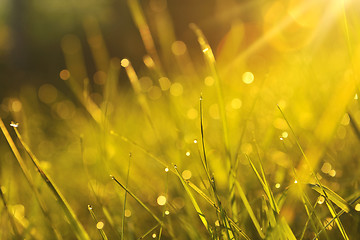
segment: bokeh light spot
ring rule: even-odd
[[[162,206],[165,205],[167,200],[165,196],[161,195],[157,198],[157,201],[158,205]]]
[[[152,86],[154,87],[151,87],[148,93],[148,95],[151,100],[155,100],[160,99],[162,95],[162,91],[161,91],[160,87],[156,86]]]
[[[330,163],[326,162],[322,165],[321,170],[322,172],[327,174],[331,171],[332,167]]]
[[[196,119],[198,116],[198,111],[194,108],[190,108],[187,113],[187,117],[190,119]]]
[[[101,221],[99,221],[96,225],[97,229],[100,229],[98,230],[103,229],[104,225],[105,224]]]
[[[236,109],[240,109],[242,105],[242,101],[238,98],[234,98],[231,102],[231,106],[232,108],[238,110]]]
[[[210,86],[214,85],[215,81],[215,79],[213,77],[209,76],[207,76],[204,80],[205,85]]]
[[[48,104],[52,103],[56,100],[57,96],[57,90],[53,85],[49,84],[45,84],[41,86],[38,91],[38,96],[41,101]]]
[[[212,104],[209,108],[209,115],[214,119],[220,119],[220,113],[219,109],[218,104]]]
[[[183,92],[183,88],[182,84],[178,83],[175,83],[171,85],[170,89],[170,93],[174,96],[181,96]]]
[[[185,180],[189,180],[192,176],[192,174],[190,170],[185,170],[182,172],[182,176]]]
[[[169,89],[170,89],[171,85],[171,83],[169,79],[165,77],[161,77],[159,80],[159,85],[160,83],[161,90],[165,91]]]
[[[254,81],[254,77],[253,73],[249,72],[245,72],[242,76],[242,79],[245,84],[250,84]]]
[[[62,70],[61,70],[59,74],[60,78],[60,79],[64,80],[68,80],[70,77],[71,76],[69,71],[66,69]]]
[[[20,112],[22,108],[22,103],[18,100],[16,99],[12,101],[11,106],[11,110],[14,112]]]
[[[125,217],[131,217],[132,213],[131,210],[127,209],[125,211]]]
[[[121,66],[125,68],[129,66],[130,65],[130,61],[127,59],[125,58],[121,60]]]
[[[107,74],[103,71],[97,71],[94,75],[93,80],[94,78],[94,83],[98,85],[104,85],[106,82],[107,78]]]
[[[181,41],[176,41],[172,44],[171,49],[174,55],[179,56],[183,55],[185,54],[187,49],[185,43]]]

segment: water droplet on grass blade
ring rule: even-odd
[[[13,127],[17,128],[19,125],[19,123],[12,122],[11,121],[10,126]]]
[[[357,205],[356,203],[355,210],[359,212],[360,212],[360,203],[358,203]]]
[[[325,202],[325,198],[323,196],[319,196],[317,203],[319,204],[323,204]]]

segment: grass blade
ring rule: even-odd
[[[128,188],[126,187],[121,183],[113,176],[111,175],[110,177],[121,187],[131,196],[148,212],[149,212],[152,217],[161,225],[163,225],[163,222],[148,208],[138,197],[128,190]]]
[[[251,166],[262,186],[270,202],[271,208],[277,213],[281,212],[280,211],[276,203],[276,201],[270,188],[268,183],[267,183],[263,169],[261,164],[260,162],[262,174],[264,178],[263,180],[262,178],[258,172],[252,161],[248,155],[246,155],[247,158]]]
[[[103,240],[108,240],[108,239],[102,227],[100,229],[98,226],[99,221],[98,220],[93,210],[93,207],[90,205],[88,205],[88,209],[92,217],[96,224],[97,229],[98,229],[101,236]]]
[[[140,237],[139,238],[139,239],[143,239],[156,229],[156,228],[160,226],[160,224],[158,224],[153,227]]]
[[[278,104],[278,108],[287,124],[295,138],[296,143],[298,147],[301,152],[306,163],[309,167],[311,171],[311,172],[315,179],[317,183],[317,184],[321,190],[321,194],[324,196],[328,207],[331,214],[336,216],[336,212],[333,205],[332,205],[331,201],[327,201],[329,200],[327,193],[318,178],[317,175],[314,170],[312,165],[309,161],[303,149],[302,148],[294,131],[285,115],[281,109],[279,105]],[[336,223],[339,228],[339,229],[345,240],[349,239],[344,228],[340,220],[340,219],[337,218]],[[338,198],[334,198],[337,199],[335,200],[340,202]],[[331,196],[334,197],[334,196],[335,195]]]
[[[88,235],[82,225],[77,218],[75,214],[66,200],[61,193],[58,188],[48,174],[41,168],[38,160],[34,154],[32,152],[28,146],[23,140],[20,134],[16,128],[14,128],[16,134],[21,143],[26,151],[29,155],[34,165],[44,181],[54,195],[57,200],[57,201],[64,212],[76,236],[79,240],[88,240],[90,239]]]
[[[322,186],[323,190],[325,191],[328,198],[330,200],[336,205],[347,213],[351,212],[350,211],[350,207],[348,203],[341,197],[333,191],[330,189],[324,186]],[[319,185],[315,184],[308,184],[312,189],[321,194],[323,194],[323,192]]]
[[[124,195],[123,212],[122,217],[121,236],[121,240],[125,239],[124,238],[125,219],[126,204],[127,198],[127,192],[126,190]],[[131,153],[129,153],[129,159],[127,175],[126,179],[126,183],[125,187],[128,188],[128,184],[130,171],[131,157]]]
[[[186,191],[186,192],[190,199],[195,209],[198,214],[201,221],[207,230],[209,231],[209,232],[211,236],[211,231],[209,227],[208,223],[197,202],[190,190],[187,184],[178,171],[177,167],[178,166],[174,165],[175,171],[181,182]]]
[[[2,201],[6,212],[7,212],[11,226],[13,230],[15,237],[15,239],[22,239],[22,237],[19,232],[16,226],[13,215],[10,212],[8,208],[8,206],[5,197],[1,188],[1,185],[0,187],[0,197]]]
[[[8,131],[5,126],[1,118],[0,119],[0,127],[13,153],[16,159],[19,164],[22,171],[31,189],[34,193],[36,199],[39,204],[41,210],[48,224],[51,228],[54,233],[55,237],[60,240],[62,239],[61,235],[60,234],[55,227],[51,220],[50,215],[46,207],[45,203],[40,196],[39,192],[35,186],[31,175],[21,155]],[[10,126],[17,127],[17,124],[16,124],[12,122]]]
[[[236,186],[238,190],[240,197],[242,200],[245,207],[258,233],[263,240],[265,237],[265,236],[257,219],[254,213],[250,204],[247,199],[245,194],[238,181],[236,181]]]

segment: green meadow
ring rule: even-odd
[[[304,1],[293,0],[263,1],[212,1],[217,14],[201,21],[188,24],[182,34],[176,30],[180,20],[172,21],[173,11],[186,15],[180,3],[163,0],[121,0],[133,33],[127,42],[117,42],[119,46],[136,51],[135,55],[123,56],[108,50],[106,32],[96,14],[80,14],[81,34],[69,33],[59,36],[58,43],[64,64],[43,83],[36,85],[24,76],[24,80],[11,95],[0,96],[0,239],[79,239],[252,239],[358,239],[360,235],[360,104],[359,100],[360,34],[360,4],[354,0]],[[211,26],[215,21],[228,23],[215,44],[207,39],[218,34]],[[11,76],[0,80],[11,82]],[[4,46],[0,36],[0,51]],[[144,52],[139,57],[137,48]],[[202,7],[197,6],[200,15]],[[208,2],[198,1],[200,5]]]

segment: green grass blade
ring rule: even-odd
[[[29,155],[34,165],[44,181],[54,195],[68,220],[76,236],[79,240],[88,240],[90,239],[87,233],[73,211],[68,203],[61,193],[58,188],[50,177],[40,166],[39,161],[35,155],[32,152],[29,147],[23,140],[20,134],[16,128],[14,128],[16,134],[18,138],[23,146],[25,150]]]
[[[218,72],[216,64],[215,57],[211,48],[206,38],[200,28],[195,24],[191,22],[190,27],[196,35],[201,48],[204,55],[205,60],[210,69],[212,77],[215,79],[215,85],[217,93],[217,97],[220,113],[223,131],[223,135],[225,151],[228,168],[230,178],[229,179],[229,191],[231,207],[232,216],[237,222],[237,217],[238,213],[237,206],[235,199],[235,193],[234,191],[235,187],[236,175],[234,169],[234,164],[232,161],[230,147],[230,141],[228,127],[227,119],[222,89],[220,76]]]
[[[123,206],[122,223],[121,230],[122,228],[121,233],[121,240],[125,239],[124,238],[125,219],[126,204],[127,200],[127,191],[125,191],[124,198]],[[128,184],[130,172],[131,157],[131,153],[129,153],[128,172],[127,170],[126,184],[125,187],[128,188]]]
[[[140,237],[139,238],[139,239],[143,239],[156,229],[156,228],[160,226],[160,224],[155,225],[153,228],[152,228],[149,230],[144,234]]]
[[[330,189],[324,186],[322,186],[324,191],[325,191],[328,198],[330,200],[336,205],[347,213],[351,212],[350,211],[350,207],[346,200],[345,200],[333,191]],[[308,184],[312,189],[321,194],[323,194],[323,192],[319,185],[315,184]]]
[[[148,212],[149,212],[152,217],[161,225],[163,225],[163,223],[156,215],[156,214],[151,211],[139,198],[130,191],[129,191],[127,187],[126,187],[121,183],[113,176],[111,175],[110,177],[122,188],[131,196]]]
[[[90,205],[88,205],[88,209],[92,217],[95,222],[95,224],[98,224],[99,222],[93,210],[93,207]],[[108,240],[107,236],[102,228],[98,228],[97,226],[97,230],[98,229],[101,236],[103,240]]]
[[[4,195],[0,185],[0,197],[3,203],[5,210],[7,213],[9,218],[10,224],[13,230],[15,237],[15,239],[22,239],[22,237],[19,232],[16,226],[14,219],[14,217],[10,212],[8,208],[7,202]]]
[[[0,127],[13,153],[26,179],[30,187],[33,192],[42,212],[48,224],[51,228],[54,233],[55,237],[60,240],[62,239],[61,235],[55,227],[52,221],[51,220],[50,215],[43,200],[40,195],[39,192],[35,186],[31,175],[20,153],[13,140],[3,122],[1,118],[0,119]],[[18,125],[12,122],[11,125],[15,127]]]
[[[271,189],[270,189],[269,185],[266,180],[265,175],[265,174],[262,167],[261,168],[264,179],[261,177],[254,164],[248,155],[246,155],[247,158],[251,166],[262,186],[270,202],[271,208],[277,213],[281,212],[280,211],[277,205]],[[261,166],[261,163],[260,164]]]
[[[285,239],[290,240],[296,240],[296,238],[293,232],[286,221],[285,218],[281,218],[279,223],[281,227],[282,231],[283,236],[284,234]]]
[[[342,223],[337,215],[337,214],[333,209],[333,207],[329,206],[329,201],[325,201],[328,206],[329,209],[332,216],[335,220],[336,223],[339,228],[339,232],[340,231],[342,235],[345,240],[349,240],[349,238],[344,228]]]
[[[209,232],[211,235],[211,231],[210,229],[207,221],[196,200],[190,190],[187,184],[183,178],[182,177],[180,173],[179,173],[176,165],[174,165],[175,171],[181,182],[195,209],[198,214],[199,217],[201,221],[205,227]]]
[[[250,204],[247,199],[243,190],[237,180],[236,182],[236,186],[238,190],[240,197],[242,200],[245,207],[260,237],[263,239],[265,238],[265,236],[257,219],[254,213]]]
[[[278,104],[278,108],[287,124],[295,138],[296,143],[304,158],[306,163],[309,167],[311,171],[311,172],[315,179],[318,185],[321,190],[321,194],[324,196],[329,210],[332,215],[335,214],[336,216],[336,212],[334,206],[333,206],[331,201],[327,201],[329,200],[328,195],[317,176],[304,151],[301,146],[297,137],[294,131],[284,113],[281,109],[279,105]],[[346,233],[340,220],[337,217],[336,223],[345,240],[349,239],[348,238]],[[341,204],[341,203],[338,198],[335,198],[338,203]],[[334,197],[334,196],[335,195],[331,196]]]

